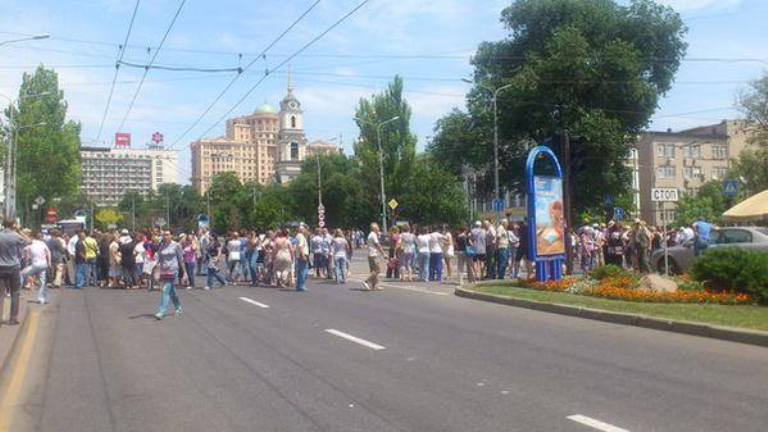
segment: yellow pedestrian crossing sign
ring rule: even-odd
[[[391,209],[394,210],[399,206],[399,204],[395,199],[391,199],[388,204]]]

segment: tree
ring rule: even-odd
[[[718,223],[721,221],[723,212],[727,210],[726,200],[723,194],[723,186],[722,182],[716,181],[711,181],[702,185],[697,194],[687,194],[682,197],[678,203],[677,210],[677,223],[683,226],[687,226],[698,220],[703,220]]]
[[[69,200],[77,197],[80,183],[79,145],[80,124],[66,119],[68,105],[64,99],[63,91],[59,89],[57,72],[40,65],[33,74],[24,73],[19,93],[18,111],[14,113],[14,127],[16,132],[17,152],[17,197],[22,208],[29,214],[34,198],[41,196],[50,202],[54,198]],[[8,118],[11,114],[7,109],[5,113]]]
[[[213,210],[213,229],[222,234],[230,229],[240,229],[240,217],[238,213],[241,211],[241,202],[247,192],[234,172],[224,172],[213,177],[208,193]]]
[[[398,208],[399,218],[421,224],[439,224],[446,223],[455,227],[467,218],[466,197],[460,183],[456,180],[456,176],[449,172],[427,157],[421,157],[415,167],[405,186],[405,191],[398,199],[400,204]]]
[[[123,215],[114,208],[106,208],[98,210],[95,216],[95,220],[100,230],[105,231],[109,229],[111,225],[118,226],[123,220]]]
[[[380,209],[380,167],[377,129],[381,131],[381,142],[384,169],[385,189],[388,196],[397,196],[403,192],[406,181],[409,177],[414,164],[416,153],[416,138],[410,131],[411,108],[403,96],[403,79],[396,75],[394,80],[383,93],[373,96],[369,99],[361,99],[355,114],[360,130],[360,138],[355,147],[355,154],[361,165],[360,178],[369,201],[377,204]],[[379,128],[376,126],[396,117],[400,118]]]
[[[742,188],[740,192],[742,199],[758,193],[768,189],[768,146],[765,147],[749,148],[743,150],[737,159],[733,161],[733,166],[729,174],[729,178],[738,179],[742,182]]]
[[[739,96],[739,106],[744,113],[747,121],[753,127],[750,131],[749,143],[758,144],[764,147],[768,147],[768,72],[764,76],[750,83],[750,88]]]
[[[517,0],[502,11],[501,21],[509,31],[509,37],[501,41],[482,43],[472,60],[475,80],[478,84],[468,95],[468,119],[452,112],[439,123],[431,149],[433,153],[448,152],[434,158],[453,170],[467,162],[492,176],[493,133],[477,133],[477,128],[492,132],[494,123],[488,88],[510,87],[498,94],[501,174],[502,184],[514,190],[523,191],[524,162],[530,145],[558,135],[562,129],[567,129],[573,137],[570,156],[573,168],[569,174],[573,188],[573,212],[578,214],[588,210],[597,215],[605,197],[619,195],[629,187],[629,176],[623,162],[629,153],[630,140],[647,125],[661,95],[668,91],[686,48],[682,38],[686,30],[678,14],[650,0],[634,0],[626,7],[609,0]],[[553,140],[551,145],[561,159],[559,140]]]

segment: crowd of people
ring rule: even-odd
[[[161,319],[172,301],[178,314],[182,313],[175,287],[197,288],[196,277],[205,277],[204,291],[230,284],[289,288],[304,292],[311,269],[315,278],[334,280],[345,285],[351,273],[350,266],[354,250],[366,247],[370,273],[363,283],[363,290],[379,290],[383,265],[386,278],[407,282],[441,282],[452,278],[469,280],[535,277],[534,260],[529,256],[530,232],[525,220],[518,223],[502,219],[498,224],[487,220],[453,230],[447,225],[394,225],[384,237],[377,223],[371,224],[367,236],[362,230],[317,228],[311,230],[306,224],[261,232],[252,230],[230,231],[223,237],[206,229],[177,235],[155,228],[139,230],[81,231],[70,235],[55,229],[49,232],[22,230],[13,222],[5,223],[0,238],[0,281],[4,280],[12,301],[11,323],[17,318],[18,287],[35,288],[39,304],[48,303],[48,286],[81,289],[87,286],[128,289],[163,287],[163,298],[157,317]],[[650,272],[649,254],[664,246],[692,242],[697,253],[706,248],[715,227],[703,221],[669,232],[665,238],[661,229],[649,226],[637,219],[630,226],[615,222],[587,225],[570,232],[573,257],[585,274],[602,265],[609,264]]]

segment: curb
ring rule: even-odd
[[[26,332],[28,327],[28,318],[31,312],[26,304],[25,307],[24,305],[25,310],[18,326],[18,329],[4,358],[0,359],[0,387],[2,384],[10,366],[10,361],[17,350],[17,346],[23,338],[23,336]]]
[[[623,313],[559,304],[497,296],[460,288],[455,289],[455,296],[547,312],[618,324],[627,325],[704,337],[759,346],[768,347],[768,332],[759,331],[681,321],[656,318],[644,315]]]

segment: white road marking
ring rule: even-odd
[[[578,423],[588,426],[600,431],[607,432],[631,432],[626,429],[621,428],[601,421],[593,418],[578,414],[569,416],[567,418]]]
[[[262,308],[266,309],[270,308],[270,306],[256,301],[252,299],[245,297],[239,297],[239,299],[243,301],[254,305]]]
[[[326,332],[359,344],[365,346],[374,350],[384,350],[385,348],[384,346],[362,339],[340,331],[333,329],[325,329]]]

